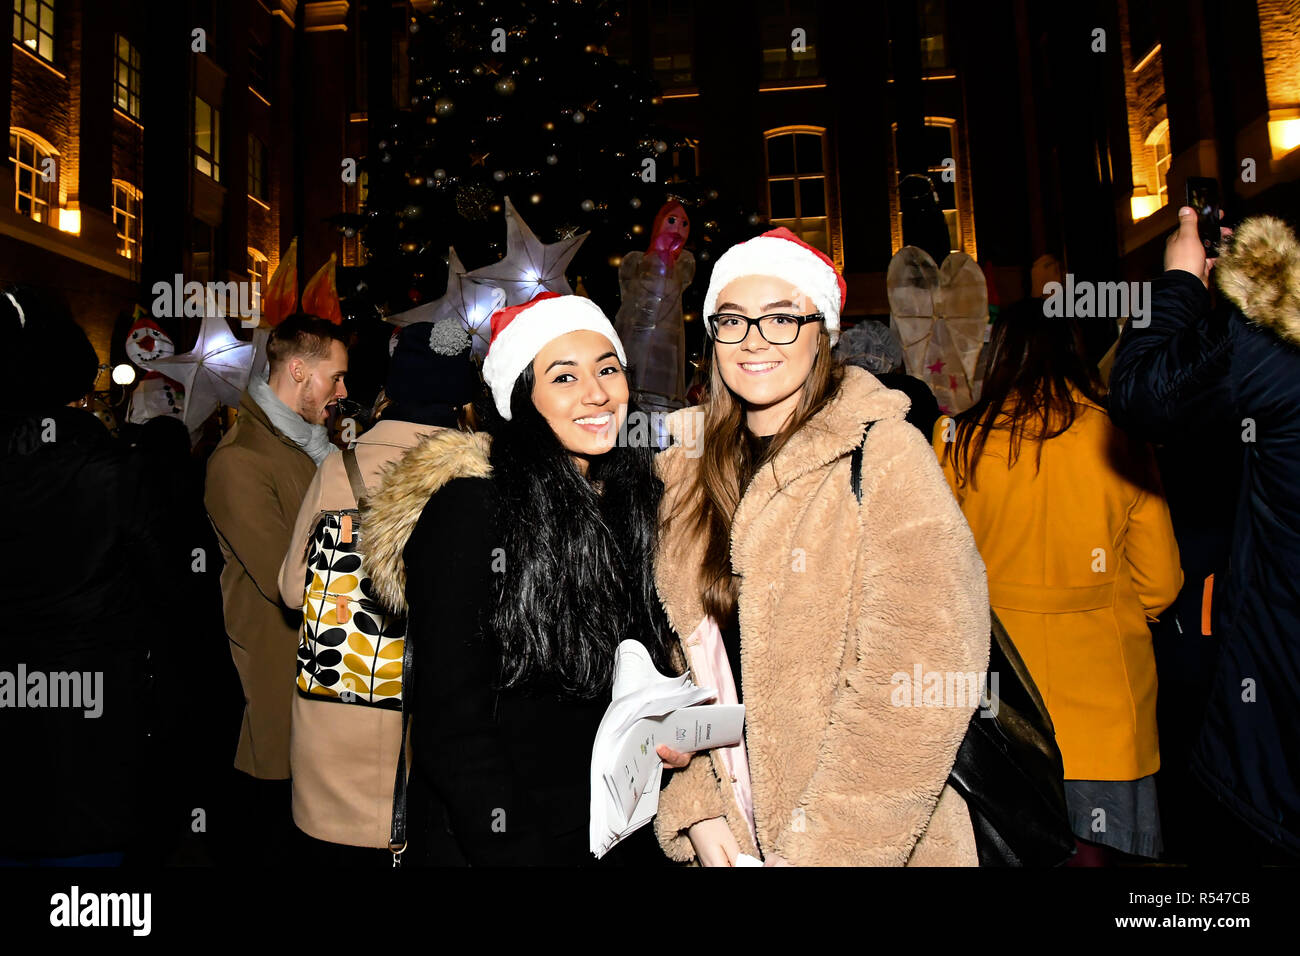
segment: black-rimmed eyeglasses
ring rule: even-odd
[[[748,336],[750,328],[757,324],[761,335],[769,344],[780,345],[791,344],[796,340],[803,325],[825,319],[821,312],[804,315],[796,315],[779,313],[766,315],[754,318],[734,313],[717,313],[707,317],[706,326],[710,336],[719,344],[740,344]]]

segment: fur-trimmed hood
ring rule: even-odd
[[[1300,242],[1286,223],[1274,217],[1263,216],[1245,220],[1234,232],[1226,250],[1221,254],[1214,269],[1219,288],[1250,321],[1293,345],[1300,346]]]
[[[378,597],[387,605],[400,612],[406,611],[406,573],[403,552],[428,501],[437,490],[453,479],[465,477],[487,477],[491,472],[489,457],[490,437],[485,434],[445,430],[426,438],[386,469],[381,478],[380,490],[367,501],[362,510],[362,526],[367,539],[365,548],[367,567]]]

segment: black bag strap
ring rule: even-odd
[[[407,774],[406,751],[410,720],[410,701],[414,692],[413,669],[413,644],[408,628],[403,657],[402,682],[402,730],[399,753],[394,785],[389,849],[393,856],[393,868],[401,867],[401,856],[407,848]]]
[[[350,448],[343,451],[343,461],[351,489],[355,499],[359,506],[363,499],[368,497],[368,490],[363,478],[361,470],[358,463],[355,449]]]
[[[851,455],[851,473],[850,478],[852,491],[860,505],[862,497],[861,476],[863,461],[864,447],[867,435],[874,422],[866,422],[864,430],[862,443],[855,447]]]
[[[1005,728],[1000,717],[982,718],[978,708],[972,716],[947,781],[965,801],[970,814],[980,865],[1058,865],[1074,853],[1063,786],[1063,767],[1051,720],[1031,676],[998,618],[991,608],[990,669],[1006,675],[1006,686],[1000,689],[999,714],[1004,706],[1017,714]],[[865,440],[873,422],[866,423],[862,442],[851,453],[851,487],[860,504],[862,495],[861,478]],[[986,673],[985,697],[990,692]],[[1000,779],[1004,783],[1001,791],[995,788]],[[981,799],[991,793],[993,801]]]
[[[402,731],[399,746],[399,752],[394,784],[389,849],[393,856],[393,867],[400,867],[402,855],[407,847],[407,770],[406,751],[410,721],[409,699],[413,688],[413,664],[412,643],[408,634],[404,648],[402,675],[403,692],[402,697]],[[343,460],[353,495],[359,506],[368,496],[368,491],[353,447],[343,451]]]

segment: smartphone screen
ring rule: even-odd
[[[1219,204],[1219,191],[1216,179],[1201,177],[1189,177],[1186,182],[1186,204],[1197,212],[1199,235],[1206,249],[1207,257],[1218,256],[1220,235]]]

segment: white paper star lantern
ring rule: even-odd
[[[181,385],[184,390],[184,424],[192,431],[199,427],[208,416],[222,404],[237,407],[242,393],[247,384],[253,359],[254,345],[236,339],[224,317],[209,309],[202,322],[194,348],[190,352],[153,360],[149,369],[161,372]]]
[[[503,288],[486,281],[477,281],[468,277],[454,247],[449,249],[449,270],[447,290],[443,297],[387,318],[388,322],[400,327],[419,322],[436,323],[447,318],[455,318],[472,335],[475,352],[481,356],[485,353],[490,340],[490,319],[492,314],[506,305],[507,293]]]
[[[542,244],[516,211],[510,199],[506,197],[504,205],[507,230],[507,252],[497,263],[479,268],[468,274],[469,279],[489,282],[505,289],[507,306],[520,305],[547,291],[571,295],[572,290],[565,277],[565,270],[586,238],[586,233],[551,244]]]

